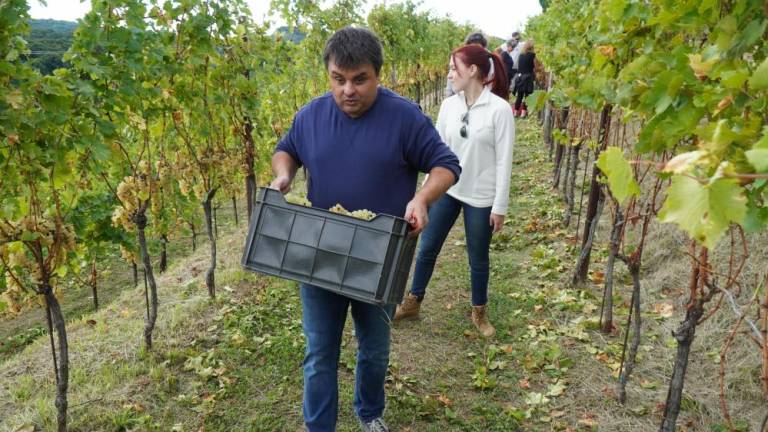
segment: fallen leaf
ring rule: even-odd
[[[582,416],[582,420],[581,418],[578,423],[581,425],[592,427],[597,427],[598,425],[597,416],[595,413],[587,412]]]
[[[674,316],[674,306],[670,303],[665,302],[662,302],[654,304],[654,312],[660,316],[664,318],[668,318]]]
[[[94,326],[98,323],[95,320],[91,319],[90,319],[86,321],[87,324],[91,326]]]
[[[526,398],[526,405],[543,405],[549,403],[551,400],[541,393],[533,392],[528,394]]]
[[[439,394],[437,400],[445,406],[451,406],[452,402],[447,396],[440,394]]]
[[[592,282],[596,284],[600,284],[604,283],[605,277],[605,273],[602,271],[594,271],[589,277]]]
[[[521,379],[518,384],[519,384],[520,387],[524,389],[530,389],[530,383],[528,379]]]
[[[553,397],[557,397],[563,394],[566,390],[567,386],[562,383],[557,383],[548,386],[547,396]]]

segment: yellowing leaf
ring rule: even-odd
[[[624,157],[622,149],[618,147],[608,147],[599,157],[597,164],[600,169],[607,177],[610,190],[615,199],[620,203],[630,196],[639,195],[640,191],[638,184],[635,180],[633,171],[629,163]]]
[[[697,241],[710,249],[714,248],[720,238],[726,231],[730,223],[741,223],[746,215],[746,199],[742,188],[734,179],[720,178],[706,185],[701,184],[697,180],[681,175],[675,175],[667,192],[667,198],[659,214],[659,219],[666,223],[675,223]]]
[[[665,165],[662,171],[669,173],[680,174],[686,172],[690,172],[691,167],[706,153],[700,150],[689,152],[680,154],[669,160]]]
[[[20,90],[16,89],[16,90],[9,92],[5,97],[6,102],[10,105],[15,109],[21,108],[23,101],[23,96]]]
[[[690,65],[694,72],[694,74],[698,79],[702,79],[707,77],[713,66],[718,59],[714,58],[706,61],[702,61],[702,56],[699,54],[692,54],[688,56]]]
[[[615,57],[616,48],[614,46],[610,45],[602,45],[598,47],[598,51],[604,56],[606,57],[613,58]]]

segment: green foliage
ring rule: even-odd
[[[537,41],[538,54],[544,65],[554,73],[555,88],[547,93],[548,99],[559,106],[574,105],[596,111],[605,106],[620,108],[625,117],[643,124],[634,150],[639,154],[686,155],[683,160],[674,157],[668,172],[690,177],[686,180],[676,178],[666,196],[681,198],[680,202],[666,203],[663,220],[675,223],[699,241],[712,248],[730,223],[749,223],[745,228],[758,228],[767,198],[763,181],[753,181],[753,174],[765,173],[768,163],[763,147],[756,144],[765,134],[768,104],[768,48],[766,34],[768,15],[763,3],[747,0],[728,2],[635,2],[626,0],[576,2],[554,1],[543,14],[532,19],[527,29]],[[625,188],[617,183],[620,175],[608,176],[612,192],[624,196]],[[735,205],[735,211],[709,214],[708,209],[725,207]],[[604,155],[602,162],[607,168],[611,155]],[[685,191],[693,195],[684,201]]]
[[[698,181],[687,176],[677,175],[672,178],[672,183],[667,192],[667,199],[659,214],[659,218],[662,222],[675,223],[688,233],[692,237],[708,248],[713,248],[731,223],[742,223],[747,211],[746,200],[737,181],[730,179],[718,179],[708,184],[702,184]]]
[[[629,197],[639,195],[640,191],[639,186],[635,180],[633,171],[628,161],[624,158],[623,151],[617,147],[609,147],[600,154],[597,164],[601,171],[606,175],[611,193],[617,201],[621,204]]]

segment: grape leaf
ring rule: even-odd
[[[745,154],[750,164],[755,168],[757,172],[761,173],[768,172],[768,149],[759,148],[746,151]]]
[[[602,152],[598,160],[597,165],[607,177],[610,190],[615,199],[621,204],[630,196],[639,195],[640,191],[638,184],[635,180],[633,171],[628,161],[624,158],[623,151],[617,147],[609,147]]]
[[[674,175],[670,186],[667,191],[667,198],[659,214],[659,219],[663,222],[676,224],[698,242],[711,249],[715,246],[720,238],[726,231],[730,223],[741,223],[744,219],[747,210],[745,194],[736,180],[727,178],[720,178],[708,184],[702,184],[695,179],[681,175]]]
[[[749,80],[749,86],[751,90],[756,91],[768,89],[768,58],[766,58],[755,70],[752,76]]]

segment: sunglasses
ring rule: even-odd
[[[460,130],[460,135],[463,139],[468,137],[468,129],[469,115],[469,111],[466,112],[466,113],[462,115],[461,120],[463,124]]]

